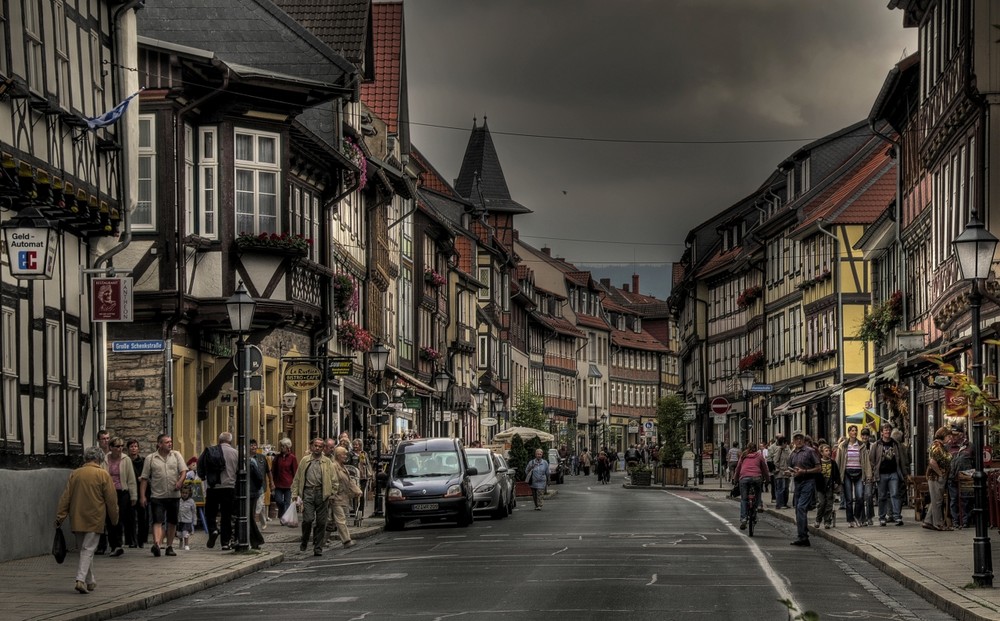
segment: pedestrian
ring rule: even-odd
[[[592,458],[590,453],[587,448],[583,448],[580,454],[579,461],[580,467],[583,472],[585,476],[589,476],[592,462]]]
[[[930,502],[923,520],[922,527],[926,529],[939,531],[952,530],[945,522],[944,492],[946,488],[952,457],[947,447],[951,439],[951,432],[949,428],[943,426],[936,430],[932,443],[928,449],[928,463],[926,471],[926,477],[930,498]]]
[[[848,435],[838,446],[836,461],[843,477],[843,495],[845,499],[846,519],[850,528],[863,526],[867,524],[864,502],[864,481],[871,479],[871,463],[869,457],[869,444],[858,439],[858,427],[851,424],[848,428]]]
[[[549,465],[547,460],[544,459],[542,448],[536,449],[534,459],[528,462],[525,467],[525,479],[528,483],[531,489],[535,510],[541,510],[543,503],[543,499],[548,480]]]
[[[166,523],[166,537],[168,542],[172,544],[176,533],[178,518],[180,491],[184,483],[187,471],[184,459],[180,453],[174,450],[171,435],[161,433],[157,438],[157,450],[146,457],[140,480],[140,503],[146,506],[146,490],[151,489],[148,504],[153,521],[153,534],[154,540],[150,550],[155,558],[160,556],[160,543],[163,539],[163,524]],[[177,556],[171,545],[167,545],[165,553],[168,556]]]
[[[105,429],[100,429],[97,434],[97,439],[98,445],[103,452],[104,456],[102,461],[102,465],[107,471],[108,457],[110,453],[110,441],[111,437],[110,432]],[[99,541],[95,554],[98,555],[105,555],[108,545],[108,531],[107,526],[100,536]]]
[[[98,446],[91,446],[84,453],[84,464],[72,472],[58,504],[55,525],[58,529],[68,516],[80,553],[74,588],[78,593],[86,594],[96,589],[96,581],[93,571],[93,559],[101,534],[105,530],[106,516],[113,525],[118,523],[119,511],[116,492],[111,475],[102,467],[106,453]]]
[[[822,523],[825,529],[829,529],[835,523],[836,511],[835,500],[836,494],[841,485],[841,477],[838,465],[832,458],[832,450],[828,444],[822,443],[819,448],[820,460],[820,474],[817,478],[817,498],[816,529]]]
[[[950,496],[950,512],[954,528],[961,529],[969,526],[973,507],[974,493],[972,474],[974,467],[971,450],[967,442],[963,442],[959,449],[952,457],[949,469],[948,487]]]
[[[338,481],[335,477],[333,462],[323,453],[327,443],[321,438],[317,437],[311,441],[309,454],[302,458],[293,480],[292,491],[294,501],[303,507],[301,530],[300,551],[305,552],[308,546],[311,532],[315,556],[321,556],[324,540],[326,536],[326,525],[330,511],[329,506],[331,497],[338,491]]]
[[[250,439],[249,444],[249,452],[247,462],[247,467],[249,484],[248,488],[249,500],[252,516],[248,521],[249,531],[249,542],[252,549],[259,549],[264,542],[261,529],[266,527],[266,517],[263,504],[264,492],[274,489],[266,456],[258,452],[258,445],[256,439]]]
[[[605,451],[601,450],[599,453],[596,462],[596,476],[601,484],[605,484],[609,482],[610,476],[610,465],[608,457]]]
[[[875,477],[875,473],[871,470],[871,452],[875,444],[875,439],[872,430],[867,426],[860,430],[861,442],[868,446],[869,464],[870,475],[863,481],[863,498],[866,523],[867,526],[872,526],[874,522],[875,512],[875,508],[877,501],[877,485]]]
[[[791,454],[791,449],[788,445],[784,434],[777,434],[775,438],[775,443],[770,452],[770,456],[774,464],[774,494],[775,510],[788,509],[789,473],[789,466],[788,461]]]
[[[795,485],[793,496],[793,503],[795,510],[797,537],[790,545],[810,547],[808,528],[808,510],[813,501],[816,482],[816,475],[821,472],[820,460],[815,450],[805,444],[805,435],[800,431],[795,431],[792,437],[793,447],[789,460],[789,464]]]
[[[769,490],[771,481],[771,472],[773,469],[773,462],[770,462],[768,444],[762,440],[758,445],[758,451],[764,459],[768,469],[763,474],[761,483],[763,492],[767,492]],[[773,498],[773,489],[771,489],[772,496]],[[762,503],[762,492],[760,495]]]
[[[229,550],[233,537],[232,527],[236,506],[236,486],[239,460],[239,453],[232,445],[233,437],[230,432],[221,432],[218,437],[218,444],[204,448],[198,463],[198,476],[206,483],[205,512],[206,521],[210,530],[206,547],[214,548],[221,535],[222,550]],[[221,514],[221,524],[217,522]]]
[[[900,492],[904,482],[907,469],[903,447],[899,442],[891,437],[892,425],[888,423],[883,423],[880,430],[881,438],[875,445],[871,452],[872,471],[877,483],[878,493],[878,500],[879,524],[884,527],[890,519],[898,526],[902,526],[903,522],[901,513],[902,503]]]
[[[735,469],[740,457],[739,444],[738,442],[733,442],[727,454],[727,467],[729,482],[734,482]]]
[[[192,487],[195,483],[189,480],[185,484],[182,489],[179,503],[178,504],[178,520],[177,535],[180,547],[184,550],[190,550],[190,538],[194,531],[194,526],[197,520],[197,508],[195,502],[192,497]]]
[[[119,512],[119,519],[113,524],[109,515],[106,521],[106,529],[111,550],[110,556],[118,557],[124,554],[124,534],[134,530],[134,514],[131,509],[138,499],[138,485],[131,460],[122,453],[125,445],[123,438],[115,437],[110,442],[110,452],[106,457],[106,466],[114,484]]]
[[[361,489],[351,478],[347,469],[350,453],[346,447],[338,446],[335,450],[334,472],[337,483],[337,490],[330,501],[333,508],[333,520],[340,540],[345,548],[353,547],[355,543],[351,537],[347,522],[347,510],[352,507],[355,499],[361,495]]]
[[[364,450],[362,442],[359,438],[352,441],[351,456],[356,459],[359,479],[358,485],[362,491],[358,504],[357,513],[363,517],[366,509],[366,498],[369,482],[373,476],[373,472],[368,453]]]
[[[744,530],[747,526],[748,500],[750,485],[756,486],[756,495],[755,504],[758,509],[762,506],[762,483],[767,472],[767,465],[763,455],[755,443],[749,443],[747,449],[741,456],[734,470],[734,479],[739,482],[740,498],[740,529]]]
[[[274,488],[273,497],[277,505],[279,519],[283,515],[292,502],[291,490],[293,479],[298,467],[298,460],[292,450],[292,440],[286,437],[279,440],[279,453],[272,458],[271,465],[271,475]]]
[[[147,543],[150,526],[146,508],[140,501],[137,495],[133,502],[132,508],[134,512],[133,520],[134,528],[125,531],[126,542],[130,548],[141,548]],[[133,472],[137,478],[142,471],[145,459],[141,452],[141,448],[138,440],[133,438],[127,441],[126,446],[133,468]],[[125,510],[130,509],[126,506]]]

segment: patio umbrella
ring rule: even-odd
[[[552,434],[539,430],[526,427],[511,427],[495,435],[493,439],[505,442],[511,440],[514,435],[520,435],[522,440],[529,440],[536,437],[543,442],[551,442],[555,440]]]

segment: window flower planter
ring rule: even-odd
[[[879,347],[883,345],[890,332],[898,326],[901,320],[902,312],[902,295],[900,291],[896,291],[883,303],[873,307],[870,313],[866,313],[856,336],[862,341],[872,343]]]
[[[739,371],[754,370],[762,370],[765,365],[765,359],[762,351],[758,350],[749,354],[741,359],[739,362]]]
[[[342,321],[336,328],[338,342],[348,347],[353,351],[368,352],[373,344],[373,339],[370,333],[359,325],[350,321]]]
[[[349,138],[344,138],[343,145],[343,151],[346,156],[359,170],[359,189],[365,187],[367,183],[367,160],[363,152],[356,142]]]
[[[426,283],[433,287],[438,288],[442,286],[447,282],[446,278],[434,270],[427,268],[424,273],[424,279]]]
[[[284,253],[303,256],[307,254],[312,244],[312,240],[301,235],[284,233],[262,233],[258,235],[242,232],[235,238],[236,249],[243,250]]]
[[[762,288],[759,286],[750,286],[738,296],[737,305],[740,308],[745,308],[753,304],[758,299],[759,299],[762,293]]]
[[[334,310],[337,316],[342,319],[348,319],[354,311],[359,308],[358,288],[354,279],[350,275],[342,273],[336,273],[332,280],[334,291]]]
[[[435,349],[428,346],[424,346],[420,348],[419,353],[421,359],[427,361],[433,362],[438,360],[442,357],[442,353]]]

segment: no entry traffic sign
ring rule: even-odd
[[[711,402],[711,409],[714,414],[723,415],[729,412],[731,405],[727,399],[723,397],[716,397]]]

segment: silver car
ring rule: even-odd
[[[507,475],[507,469],[490,449],[467,448],[465,452],[470,468],[475,468],[478,474],[471,476],[471,483],[474,491],[473,502],[474,513],[486,513],[495,519],[501,519],[508,516],[512,508],[511,500],[513,496]]]

